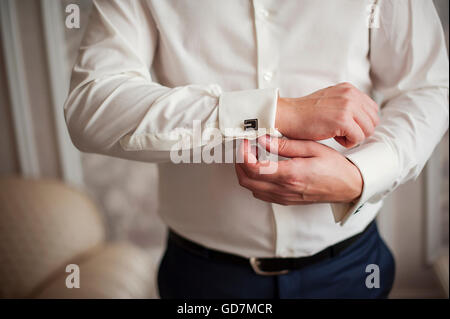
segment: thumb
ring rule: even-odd
[[[261,146],[265,148],[268,152],[277,154],[284,157],[314,157],[319,155],[320,151],[324,146],[316,142],[307,140],[297,140],[285,138],[280,138],[270,137],[268,134],[259,138],[258,141]]]

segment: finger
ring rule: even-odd
[[[238,164],[245,172],[247,176],[253,179],[267,181],[281,184],[292,176],[293,169],[299,170],[302,164],[301,157],[295,158],[295,169],[293,166],[294,164],[292,160],[273,161],[257,161],[254,155],[248,151],[247,142],[249,141],[244,141],[242,149],[244,160],[242,164]],[[314,143],[318,145],[318,147],[325,148],[328,147],[315,142],[305,141],[300,141],[305,143],[305,145],[310,145],[310,143]]]
[[[292,196],[297,196],[298,198],[298,193],[290,190],[283,187],[278,184],[266,181],[259,180],[253,179],[247,175],[245,171],[240,164],[236,164],[235,166],[237,177],[238,175],[239,184],[243,187],[248,189],[253,192],[266,193],[270,193],[275,194],[281,196],[285,195]]]
[[[363,103],[363,109],[367,114],[370,118],[374,126],[374,127],[378,125],[379,121],[379,117],[378,110],[379,112],[378,106],[371,98],[366,95],[365,96],[365,103]]]
[[[256,180],[271,182],[281,184],[283,184],[283,182],[289,174],[292,169],[292,164],[290,160],[283,161],[275,161],[271,162],[267,161],[261,162],[261,161],[255,164],[249,163],[237,163],[236,165],[240,167],[245,173],[249,178]],[[297,163],[297,166],[301,165]]]
[[[343,135],[339,137],[335,137],[335,140],[342,145],[347,148],[353,147],[361,142],[365,139],[365,137],[364,133],[358,124],[354,121],[353,120],[351,124],[346,127]]]
[[[379,109],[378,105],[371,97],[354,86],[350,83],[348,82],[344,82],[337,85],[336,84],[336,89],[339,89],[341,96],[343,92],[349,92],[348,89],[350,89],[350,93],[354,95],[356,99],[361,99],[361,97],[364,101],[363,105],[374,114],[378,114]]]
[[[371,119],[367,113],[362,109],[358,109],[355,111],[355,115],[354,119],[355,121],[359,126],[362,130],[366,138],[372,135],[374,131],[374,125]]]
[[[313,141],[299,140],[295,140],[286,138],[282,138],[270,137],[269,135],[265,135],[258,139],[258,143],[265,148],[268,152],[279,155],[284,157],[288,157],[292,158],[297,157],[314,157],[319,155],[321,150],[324,146],[318,143]]]
[[[268,180],[272,180],[270,174],[260,174],[261,170],[261,163],[257,161],[256,155],[252,153],[250,144],[248,140],[242,140],[239,149],[239,159],[242,159],[236,162],[236,166],[239,166],[245,173],[249,177],[255,179]]]
[[[252,146],[252,144],[249,140],[245,139],[242,144],[241,147],[242,152],[243,156],[244,163],[251,164],[257,164],[257,159],[256,148]]]
[[[334,137],[335,141],[342,145],[342,146],[347,147],[348,143],[349,145],[348,141],[345,136],[338,136]]]
[[[339,84],[335,85],[335,87],[340,88],[345,87],[349,88],[353,88],[354,87],[351,83],[347,82],[340,82],[342,83],[337,83]]]
[[[371,97],[366,94],[363,93],[366,101],[365,105],[366,105],[373,111],[377,114],[379,110],[379,106],[378,105]]]
[[[288,203],[283,201],[281,201],[270,196],[264,193],[260,193],[254,192],[253,195],[256,198],[263,201],[270,203],[274,203],[285,206],[289,204]]]
[[[375,112],[372,108],[368,107],[362,108],[369,117],[372,123],[374,128],[379,124],[379,117],[378,112]]]
[[[257,159],[256,155],[256,151],[257,147],[252,146],[249,140],[243,139],[245,140],[238,140],[238,151],[237,156],[236,163],[244,163],[247,171],[249,176],[253,176],[257,174],[260,170],[260,165]]]
[[[263,193],[254,192],[253,195],[256,198],[269,203],[273,203],[285,206],[290,205],[306,205],[316,203],[314,202],[299,200],[291,200],[287,198],[285,198],[274,196],[269,194]]]
[[[251,179],[275,183],[283,186],[287,184],[286,181],[290,181],[294,178],[300,178],[304,169],[304,165],[306,165],[306,158],[296,158],[278,161],[260,161],[255,164],[249,163],[235,164],[240,167],[245,173]]]

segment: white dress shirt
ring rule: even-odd
[[[441,25],[431,0],[381,0],[377,2],[358,0],[228,0],[102,1],[94,1],[93,10],[72,75],[70,93],[65,106],[66,119],[73,142],[80,150],[135,160],[159,163],[159,212],[166,224],[180,234],[204,246],[248,257],[282,257],[311,255],[361,231],[373,220],[382,204],[382,199],[400,184],[418,175],[448,126],[448,60]],[[239,186],[233,164],[175,164],[170,161],[170,150],[176,142],[193,134],[193,120],[199,120],[202,128],[219,128],[223,139],[248,137],[242,126],[245,119],[258,119],[258,126],[276,135],[275,121],[277,94],[283,97],[300,97],[341,82],[350,82],[362,91],[376,96],[381,105],[381,121],[374,134],[359,146],[346,151],[331,139],[323,142],[341,152],[360,169],[364,182],[363,193],[356,204],[320,204],[297,206],[280,206],[255,199],[249,191]]]

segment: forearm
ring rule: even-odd
[[[144,76],[138,76],[133,72],[89,78],[78,81],[78,76],[90,73],[81,71],[79,65],[74,72],[73,88],[68,97],[65,108],[67,124],[74,144],[83,151],[148,161],[170,160],[170,151],[190,150],[196,147],[200,147],[213,143],[222,143],[225,138],[243,138],[251,136],[257,136],[257,132],[243,130],[243,123],[246,118],[258,118],[260,127],[268,133],[273,126],[271,117],[275,112],[275,90],[268,89],[225,92],[217,85],[190,85],[172,88],[165,87],[153,82]]]
[[[78,58],[72,73],[70,92],[65,105],[65,115],[70,134],[75,145],[83,151],[149,161],[169,160],[170,150],[191,148],[203,145],[217,138],[243,138],[253,134],[244,130],[243,124],[246,119],[258,119],[259,126],[269,132],[274,129],[277,89],[264,89],[233,91],[225,91],[218,84],[182,85],[172,87],[160,85],[153,80],[150,74],[158,41],[158,31],[155,23],[140,1],[115,2],[111,1],[96,1],[93,5],[92,14],[81,45]]]

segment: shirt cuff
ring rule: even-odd
[[[266,134],[277,136],[282,136],[275,128],[275,123],[278,94],[278,89],[273,88],[267,89],[259,89],[238,91],[226,92],[222,93],[219,99],[219,127],[225,139],[235,139],[242,138],[253,139]],[[244,120],[257,120],[258,126],[258,130],[244,130]]]
[[[361,196],[355,202],[349,203],[335,203],[331,204],[332,211],[334,216],[335,222],[340,222],[341,226],[345,224],[351,216],[358,213],[363,207],[366,202],[375,203],[379,201],[396,187],[399,168],[398,158],[396,154],[389,145],[381,142],[372,142],[360,146],[343,153],[359,170],[363,178],[364,184]]]

